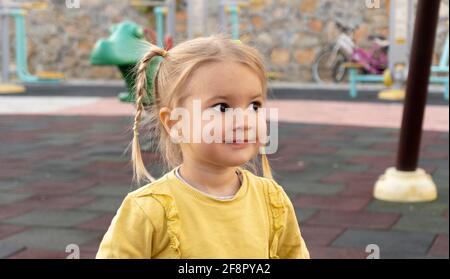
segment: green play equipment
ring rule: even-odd
[[[145,40],[143,28],[135,23],[130,21],[125,21],[112,26],[109,30],[111,34],[109,38],[105,39],[100,39],[95,45],[90,57],[90,61],[92,65],[114,65],[118,67],[126,83],[127,91],[119,93],[119,98],[121,101],[134,102],[135,69],[136,65],[147,50],[148,45]],[[158,57],[150,61],[147,74],[147,87],[150,91],[154,83],[152,78],[162,58]],[[144,104],[151,104],[151,94],[148,94],[147,99],[144,100]]]
[[[145,29],[130,21],[125,21],[110,28],[110,37],[106,39],[100,39],[96,44],[91,54],[90,61],[92,65],[113,65],[118,67],[126,83],[127,91],[119,93],[119,98],[121,101],[134,102],[134,93],[135,69],[136,65],[147,50],[146,33],[152,35],[153,31]],[[158,1],[132,0],[131,5],[139,7],[153,7],[153,12],[155,16],[155,25],[156,35],[154,39],[150,38],[149,41],[159,46],[168,50],[172,47],[175,34],[175,23],[176,1],[172,0]],[[188,30],[188,38],[192,38],[204,34],[206,23],[207,9],[206,9],[208,1],[204,0],[191,0],[186,1],[188,18],[187,22]],[[220,9],[226,21],[230,23],[232,27],[231,34],[234,39],[239,39],[239,10],[241,6],[248,6],[250,2],[258,3],[258,0],[252,0],[250,1],[221,1]],[[149,69],[147,75],[148,84],[147,88],[151,90],[153,81],[153,77],[158,65],[162,58],[158,57],[150,62]],[[151,94],[148,94],[148,98],[145,102],[151,102]]]

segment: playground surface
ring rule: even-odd
[[[296,209],[303,236],[309,248],[312,258],[367,258],[366,246],[370,244],[379,245],[381,258],[449,258],[449,156],[449,103],[442,100],[442,94],[430,94],[425,114],[420,165],[432,175],[440,193],[436,201],[424,203],[389,203],[372,199],[373,184],[386,168],[394,165],[401,117],[401,102],[378,101],[371,90],[361,93],[358,99],[350,100],[345,89],[328,90],[309,88],[273,89],[273,97],[267,105],[279,108],[279,148],[277,153],[269,157],[276,179],[289,195]],[[124,196],[131,190],[131,168],[128,153],[124,153],[131,139],[130,129],[134,110],[130,104],[119,103],[115,96],[121,88],[116,86],[41,86],[29,87],[27,93],[15,95],[0,95],[0,258],[65,258],[68,254],[64,251],[69,244],[79,245],[81,258],[93,258],[101,239]],[[161,165],[155,164],[149,167],[154,174],[161,174]],[[144,152],[145,160],[156,157],[152,152]]]

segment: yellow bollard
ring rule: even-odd
[[[0,83],[0,94],[11,94],[24,93],[25,91],[25,87],[21,85],[6,83]]]

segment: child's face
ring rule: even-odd
[[[265,135],[266,131],[265,117],[260,112],[265,100],[263,95],[261,81],[253,70],[244,65],[232,62],[219,63],[215,62],[202,66],[193,74],[189,88],[188,97],[184,99],[183,106],[190,113],[190,143],[182,143],[181,146],[184,159],[187,155],[190,160],[198,160],[218,166],[228,167],[241,165],[249,161],[258,154],[258,150],[261,144],[261,138],[257,136]],[[201,124],[195,130],[195,114],[202,114],[208,118],[202,118]],[[204,133],[195,142],[194,133],[200,132]],[[209,142],[205,141],[205,136],[211,136]],[[234,112],[241,117],[233,116]]]

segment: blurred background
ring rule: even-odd
[[[249,3],[240,8],[239,17],[240,40],[256,47],[264,55],[269,70],[280,74],[278,78],[284,81],[297,81],[308,82],[313,81],[311,69],[315,56],[325,47],[335,40],[342,31],[338,26],[338,23],[348,28],[354,28],[354,40],[356,44],[367,47],[371,44],[368,36],[377,34],[387,37],[389,33],[389,1],[380,1],[379,8],[367,8],[365,0],[346,0],[337,2],[328,0],[259,0],[255,1],[227,1]],[[89,56],[95,43],[99,38],[109,36],[109,29],[112,25],[125,20],[131,20],[144,27],[155,29],[155,16],[153,12],[154,6],[147,7],[144,3],[157,1],[129,1],[109,0],[78,1],[80,8],[67,8],[65,0],[45,1],[46,9],[30,9],[26,22],[28,42],[28,53],[30,70],[46,70],[50,64],[53,70],[64,72],[69,79],[109,79],[120,78],[120,74],[112,68],[92,67],[89,62]],[[229,21],[224,24],[220,22],[220,0],[191,2],[207,2],[200,14],[205,18],[200,20],[201,27],[191,31],[195,36],[221,32],[230,33],[231,25]],[[176,1],[176,10],[174,20],[174,40],[175,44],[188,38],[188,13],[186,1]],[[435,61],[437,63],[448,32],[448,1],[444,0],[441,5],[440,22],[436,44]]]

